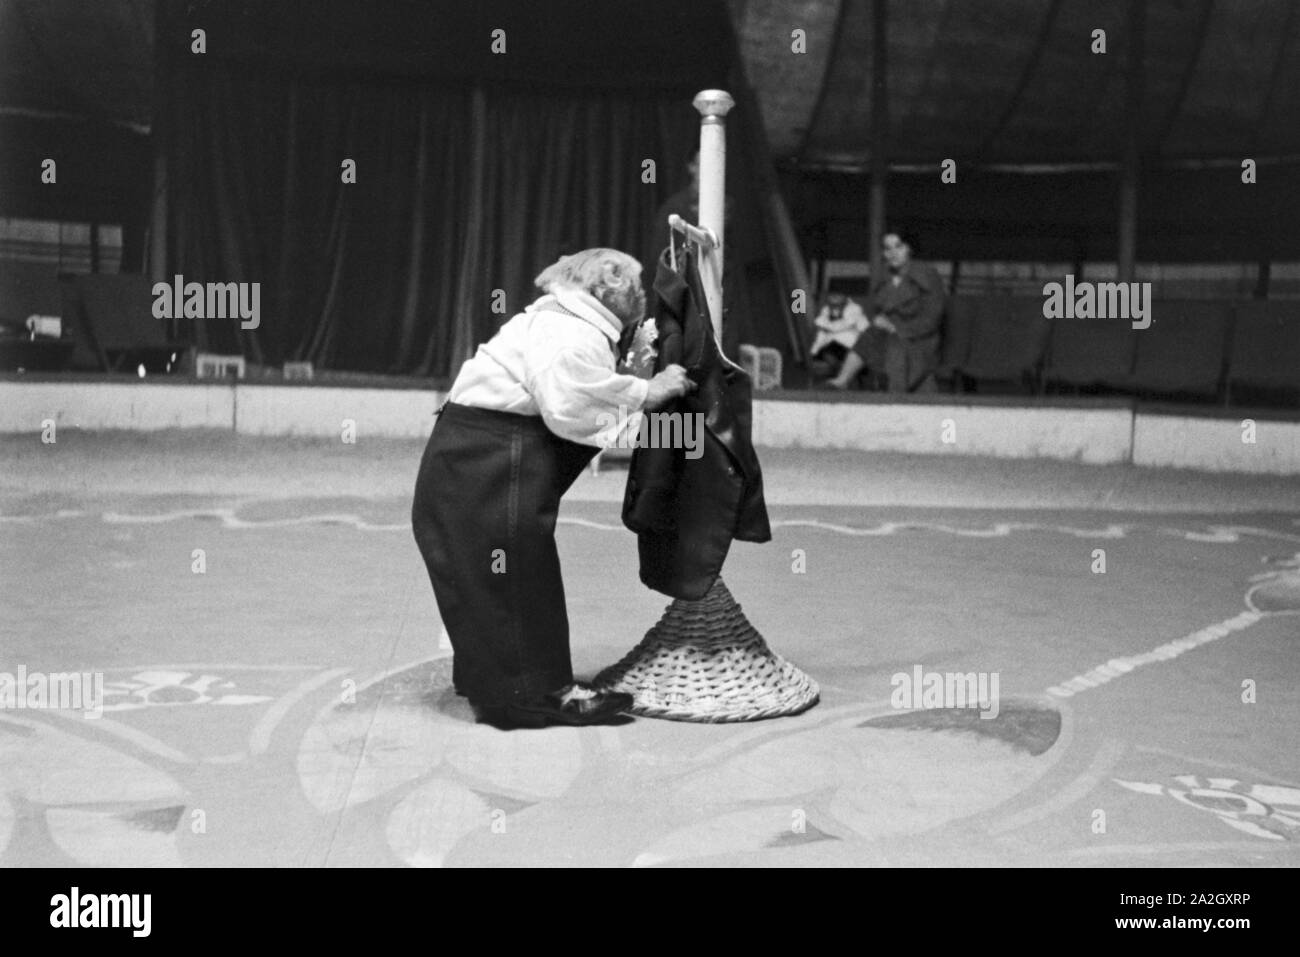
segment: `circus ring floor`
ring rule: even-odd
[[[1060,464],[1043,473],[1023,463],[919,462],[913,457],[767,456],[775,541],[734,547],[724,577],[767,642],[820,681],[822,703],[798,717],[745,724],[699,725],[641,719],[616,727],[504,732],[476,724],[450,689],[450,655],[406,518],[420,443],[390,443],[363,468],[338,464],[339,482],[320,481],[336,454],[312,446],[197,437],[125,439],[70,438],[59,463],[7,441],[0,528],[4,631],[0,671],[103,673],[103,717],[45,709],[0,709],[0,866],[780,865],[1293,866],[1300,862],[1300,696],[1300,505],[1289,486]],[[560,534],[578,672],[590,674],[621,656],[655,622],[667,600],[637,585],[634,540],[617,522],[621,471],[586,476],[562,512]],[[896,707],[896,677],[920,670],[998,676],[997,715],[968,707]],[[885,487],[932,490],[926,495],[876,495]]]

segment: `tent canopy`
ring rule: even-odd
[[[870,163],[872,0],[562,0],[539,7],[506,0],[430,4],[421,0],[0,0],[0,215],[144,224],[153,176],[150,136],[170,83],[153,80],[193,62],[188,31],[201,26],[207,33],[207,58],[261,75],[317,75],[451,86],[482,81],[524,89],[673,90],[686,105],[698,88],[733,86],[732,49],[738,49],[805,251],[835,257],[865,256],[865,172]],[[1110,256],[1115,230],[1114,167],[1121,157],[1129,3],[1118,0],[887,0],[890,210],[939,239],[936,256]],[[1300,5],[1287,0],[1151,0],[1145,4],[1141,146],[1144,177],[1138,212],[1141,256],[1194,259],[1296,258],[1300,237]],[[1261,188],[1245,192],[1234,168],[1247,156],[1261,164]],[[959,162],[962,189],[941,191],[935,170],[947,157]],[[39,163],[59,156],[59,189],[40,188]],[[506,30],[507,53],[492,54],[488,37],[497,28]],[[792,53],[793,30],[806,31],[806,53]],[[1106,53],[1092,53],[1095,30],[1106,32]],[[1045,177],[1001,173],[1045,168],[1059,174]],[[1154,175],[1174,166],[1181,176]]]
[[[547,6],[545,16],[503,0],[464,3],[451,15],[419,0],[231,0],[221,3],[171,3],[171,16],[208,31],[208,56],[295,70],[480,78],[609,87],[690,86],[712,71],[717,84],[728,57],[728,9],[721,3],[673,0],[650,4],[620,0],[572,0]],[[1114,162],[1120,154],[1125,65],[1130,43],[1126,0],[892,0],[887,7],[890,163],[935,165],[946,157],[986,164],[1069,164]],[[1145,4],[1141,145],[1145,156],[1165,161],[1300,158],[1300,6],[1288,0],[1152,0]],[[729,11],[775,158],[805,167],[862,170],[870,163],[872,17],[870,0],[731,0]],[[148,129],[152,118],[156,0],[0,0],[0,115],[43,115]],[[487,37],[499,27],[508,35],[505,55],[491,53]],[[806,33],[806,53],[792,53],[793,30]],[[1106,53],[1092,53],[1096,29],[1106,31]],[[481,36],[483,43],[466,48],[466,35]]]
[[[893,0],[887,3],[887,93],[890,129],[886,152],[890,165],[937,165],[946,157],[965,165],[1109,164],[1121,157],[1127,57],[1133,45],[1126,0]],[[1148,162],[1175,164],[1191,160],[1300,158],[1300,6],[1288,0],[1151,0],[1144,5],[1140,150]],[[802,167],[866,170],[872,158],[869,124],[873,97],[871,60],[873,29],[870,0],[731,0],[742,50],[775,158]],[[792,53],[795,29],[806,31],[806,53]],[[1105,31],[1105,53],[1093,53],[1096,30]]]

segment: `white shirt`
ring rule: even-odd
[[[832,319],[829,305],[824,305],[814,320],[814,326],[817,332],[809,352],[814,355],[832,342],[838,343],[849,349],[853,348],[859,334],[869,328],[870,324],[861,306],[851,299],[847,299],[840,318]]]
[[[640,377],[616,373],[615,353],[622,324],[603,304],[585,292],[556,288],[505,323],[489,342],[479,346],[475,355],[464,363],[449,393],[450,401],[469,406],[540,417],[554,434],[580,444],[602,447],[626,446],[639,431],[649,383]]]

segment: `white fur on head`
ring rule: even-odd
[[[541,290],[551,293],[556,287],[578,289],[592,295],[626,326],[639,322],[644,316],[646,302],[641,280],[642,266],[638,260],[618,250],[598,247],[584,250],[568,256],[562,257],[536,277],[535,284]]]

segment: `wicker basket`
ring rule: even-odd
[[[781,388],[782,380],[782,356],[780,352],[770,347],[758,347],[742,343],[739,348],[740,365],[747,371],[751,378],[754,392],[764,391]]]
[[[659,621],[633,650],[616,664],[599,673],[594,682],[597,687],[633,694],[635,715],[673,720],[704,722],[737,722],[797,714],[817,704],[820,689],[809,676],[770,650],[719,578],[701,602],[672,601]]]

